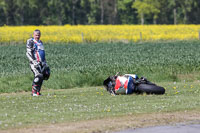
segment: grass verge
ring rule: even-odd
[[[4,94],[6,93],[0,95],[0,129],[5,131],[10,129],[26,127],[30,127],[35,125],[56,124],[68,122],[75,122],[91,120],[95,120],[107,118],[114,118],[119,119],[123,116],[127,116],[131,115],[135,116],[152,113],[160,113],[181,112],[200,111],[200,82],[196,81],[197,82],[161,82],[157,85],[164,86],[166,89],[166,95],[127,95],[111,96],[101,87],[78,88],[74,89],[60,90],[47,90],[43,91],[44,96],[38,97],[31,97],[29,93],[26,92],[22,93],[14,93]]]

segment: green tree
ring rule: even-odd
[[[199,7],[200,3],[200,0],[191,0],[193,1],[191,10],[188,12],[187,11],[187,15],[188,19],[187,18],[188,23],[193,24],[200,24],[200,15],[199,17],[200,11],[200,5]]]
[[[118,22],[122,24],[137,24],[138,22],[136,10],[137,9],[133,8],[132,7],[134,0],[118,0],[118,8],[117,6],[118,14]]]
[[[133,3],[132,7],[136,9],[137,9],[137,11],[139,16],[138,16],[141,20],[141,22],[142,26],[145,22],[144,23],[145,18],[143,17],[148,16],[154,15],[153,16],[153,20],[156,25],[156,21],[158,17],[158,15],[160,12],[160,4],[158,0],[153,0],[155,1],[149,0],[137,0]]]
[[[62,25],[65,18],[65,13],[64,4],[62,0],[48,0],[47,4],[47,8],[48,12],[47,11],[47,16],[44,16],[43,21],[44,24],[51,25]]]
[[[23,9],[26,11],[24,17],[25,15],[25,23],[28,25],[46,25],[46,23],[44,23],[44,21],[46,17],[47,15],[48,17],[48,9],[47,2],[46,0],[40,1],[42,0],[28,0],[28,3],[25,8],[27,9]]]
[[[193,5],[197,2],[194,0],[186,0],[182,1],[179,1],[182,9],[183,17],[184,15],[183,19],[183,23],[185,24],[190,23],[188,17],[189,19],[188,13],[192,11]]]
[[[6,18],[5,13],[5,1],[4,0],[0,0],[0,26],[5,24],[6,19],[4,18]]]
[[[15,24],[14,17],[14,13],[12,12],[15,12],[15,8],[16,10],[14,0],[2,0],[1,2],[2,10],[5,16],[5,24],[8,25],[14,25]]]
[[[14,14],[15,18],[14,16],[15,22],[15,24],[18,25],[24,25],[25,23],[25,19],[27,18],[24,18],[29,16],[26,16],[26,13],[29,8],[25,8],[27,7],[28,4],[29,6],[29,1],[27,0],[14,0],[15,6],[16,4],[16,9],[14,13],[15,15]]]
[[[88,20],[88,24],[97,24],[99,19],[101,18],[97,16],[101,16],[100,15],[99,11],[100,9],[98,5],[99,5],[99,0],[89,0],[88,3],[89,7],[86,8],[89,9],[86,15]]]
[[[158,24],[156,23],[163,24],[200,24],[200,20],[199,16],[200,12],[200,0],[0,0],[0,26],[5,24],[8,25],[57,25],[70,24],[74,25],[79,24],[139,24],[137,23],[146,24]]]

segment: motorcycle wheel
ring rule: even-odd
[[[162,87],[158,86],[154,84],[139,84],[137,87],[137,91],[135,92],[140,93],[155,94],[164,94],[165,93],[165,89]]]

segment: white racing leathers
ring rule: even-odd
[[[32,85],[32,93],[35,93],[40,94],[41,87],[44,79],[42,72],[42,68],[43,68],[45,64],[46,66],[45,54],[44,47],[42,41],[36,41],[35,39],[31,38],[27,40],[27,50],[26,55],[28,58],[30,62],[30,67],[34,75],[34,79]]]

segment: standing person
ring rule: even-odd
[[[33,38],[28,39],[27,42],[26,46],[27,48],[26,56],[28,57],[30,64],[31,71],[33,72],[34,76],[34,78],[32,84],[32,96],[39,96],[41,95],[40,90],[41,92],[41,88],[43,81],[44,80],[48,80],[48,79],[50,75],[50,70],[46,62],[45,55],[44,47],[42,41],[40,39],[41,34],[40,30],[36,29],[33,33]]]

